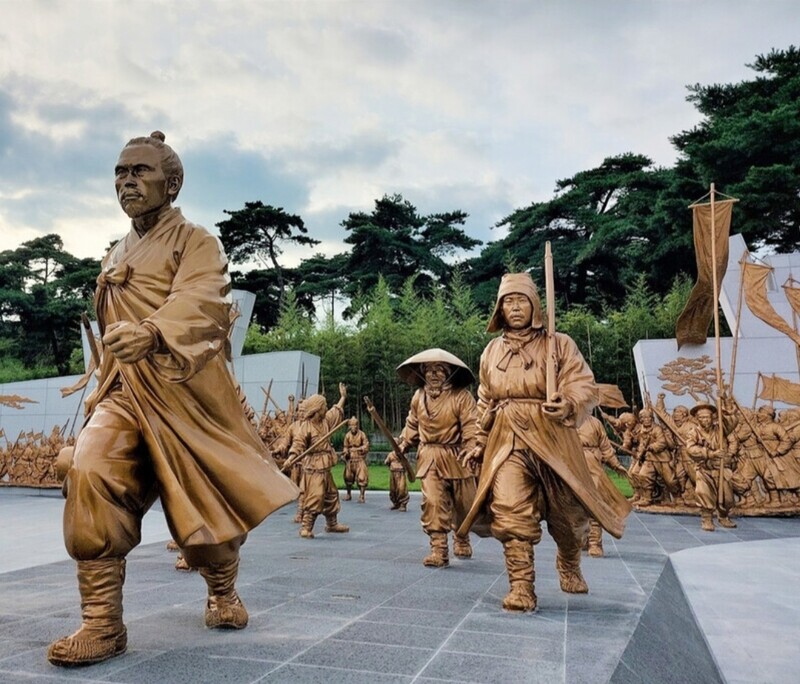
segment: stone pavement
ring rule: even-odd
[[[250,612],[250,626],[241,632],[216,632],[203,627],[204,581],[197,575],[173,571],[174,555],[165,551],[166,529],[159,511],[148,513],[148,541],[129,556],[125,596],[125,617],[129,633],[129,650],[125,655],[88,668],[69,670],[51,667],[45,659],[47,643],[79,626],[79,602],[73,561],[60,560],[60,500],[55,494],[33,497],[21,490],[0,492],[0,682],[370,682],[522,682],[693,681],[671,678],[669,664],[659,667],[668,649],[649,640],[654,629],[698,645],[698,659],[712,650],[706,664],[710,673],[725,655],[697,628],[692,608],[679,608],[691,591],[706,596],[702,582],[691,587],[693,579],[706,574],[703,556],[668,563],[668,555],[688,548],[723,558],[717,571],[736,563],[731,553],[714,554],[716,544],[800,537],[800,519],[739,519],[739,529],[702,533],[696,517],[631,514],[624,538],[618,542],[605,535],[606,558],[585,558],[582,566],[591,591],[585,596],[566,595],[557,588],[554,545],[547,535],[536,549],[539,611],[532,615],[505,614],[499,606],[507,588],[501,545],[493,539],[475,539],[473,560],[454,559],[448,569],[429,569],[420,564],[428,545],[419,523],[419,495],[413,495],[408,513],[390,512],[387,493],[368,492],[366,505],[343,501],[340,521],[351,526],[349,535],[327,535],[318,519],[316,540],[300,539],[290,507],[277,512],[251,534],[243,549],[239,591]],[[785,574],[770,585],[774,593],[782,591],[781,581],[797,587],[793,573]],[[33,553],[28,537],[59,548]],[[657,608],[675,612],[675,621],[661,620]],[[739,659],[758,659],[760,644]],[[784,560],[797,566],[797,545]],[[787,653],[788,664],[797,670],[798,658]],[[712,628],[724,633],[716,612]],[[28,567],[20,567],[19,559],[33,558]],[[722,604],[735,602],[735,594],[722,598]],[[736,630],[753,628],[740,620]],[[689,577],[674,581],[682,571]],[[653,675],[642,679],[643,668]]]

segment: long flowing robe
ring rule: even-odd
[[[231,300],[227,260],[219,240],[201,227],[187,222],[177,208],[170,209],[142,238],[133,228],[104,258],[94,301],[101,334],[115,321],[143,323],[157,332],[159,346],[156,352],[133,364],[119,364],[110,352],[102,355],[98,386],[87,399],[87,414],[120,382],[134,406],[153,466],[163,507],[173,536],[180,546],[218,544],[236,538],[258,525],[267,515],[296,498],[299,490],[278,470],[243,411],[232,375],[226,361]]]
[[[573,340],[567,335],[556,333],[556,389],[575,409],[567,424],[552,420],[543,415],[541,405],[546,396],[546,374],[547,340],[543,331],[537,330],[530,341],[523,346],[523,353],[534,362],[528,367],[504,363],[510,353],[510,346],[502,336],[490,341],[481,356],[478,401],[479,430],[476,439],[479,444],[485,444],[483,463],[475,501],[466,522],[474,520],[479,510],[485,507],[495,473],[513,450],[529,450],[556,473],[594,518],[613,536],[620,538],[624,530],[624,521],[631,509],[628,502],[606,477],[601,480],[598,488],[593,482],[575,426],[581,424],[598,402],[598,394],[593,375]]]

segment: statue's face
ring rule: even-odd
[[[696,417],[699,424],[702,428],[707,430],[712,426],[713,418],[713,414],[711,410],[707,409],[701,409],[696,413]]]
[[[349,424],[350,431],[355,434],[358,430],[359,429],[359,425],[357,421],[351,421]]]
[[[642,426],[646,428],[652,426],[653,420],[652,415],[649,411],[643,410],[645,411],[640,411],[639,416],[639,420]]]
[[[688,417],[688,412],[686,409],[682,409],[676,408],[673,412],[673,420],[678,427],[684,424]]]
[[[508,328],[515,329],[523,329],[529,327],[532,321],[533,307],[527,296],[517,293],[512,293],[504,296],[501,304],[503,317]]]
[[[448,370],[446,364],[434,363],[430,363],[424,365],[424,372],[425,384],[431,386],[441,386],[445,381],[448,375]]]
[[[770,410],[767,408],[762,407],[758,411],[756,415],[757,419],[757,422],[762,424],[768,422],[772,420],[772,416]]]
[[[163,172],[161,154],[154,146],[142,144],[125,147],[121,152],[115,168],[115,184],[118,200],[123,210],[130,218],[135,219],[155,211],[169,203],[176,192],[172,190],[170,181]]]

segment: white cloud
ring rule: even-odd
[[[519,206],[550,197],[556,180],[600,163],[604,157],[628,151],[646,154],[660,164],[671,164],[676,155],[667,138],[698,121],[698,114],[685,99],[685,84],[734,81],[752,76],[744,64],[758,54],[796,42],[795,0],[734,0],[641,2],[636,0],[550,2],[450,0],[363,1],[359,0],[139,2],[23,0],[0,3],[0,94],[8,95],[8,120],[0,123],[0,158],[13,139],[14,153],[54,154],[50,170],[46,163],[0,166],[2,242],[39,232],[68,231],[69,243],[101,254],[120,215],[108,185],[101,184],[100,170],[113,166],[114,144],[159,127],[179,153],[197,162],[186,178],[206,178],[215,192],[189,198],[190,217],[212,224],[245,200],[261,199],[302,215],[334,251],[342,232],[337,225],[352,209],[368,210],[383,193],[402,192],[413,202],[458,200],[463,206],[424,207],[424,211],[462,209],[474,216],[483,239],[487,224]],[[246,162],[257,180],[249,183],[214,160],[227,156],[235,163]],[[44,185],[49,192],[36,207],[17,196]],[[287,174],[287,183],[275,182],[276,174]],[[216,155],[194,154],[212,148]]]

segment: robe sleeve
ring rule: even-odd
[[[416,446],[419,442],[419,432],[418,405],[422,390],[417,390],[412,398],[404,429],[402,431],[400,436],[403,441],[412,446]]]
[[[584,359],[575,342],[567,335],[556,333],[558,361],[559,365],[557,373],[557,390],[573,407],[573,414],[564,422],[568,425],[580,426],[590,414],[599,401],[599,395],[593,373]]]
[[[476,442],[477,426],[477,407],[476,402],[469,390],[465,388],[458,393],[458,412],[461,429],[461,449],[468,450],[475,446]]]
[[[194,226],[181,253],[173,253],[178,265],[169,294],[163,305],[142,321],[157,330],[162,349],[152,355],[154,366],[165,380],[178,383],[188,380],[204,367],[207,362],[225,349],[230,325],[229,314],[232,302],[227,258],[218,239],[203,229]]]

